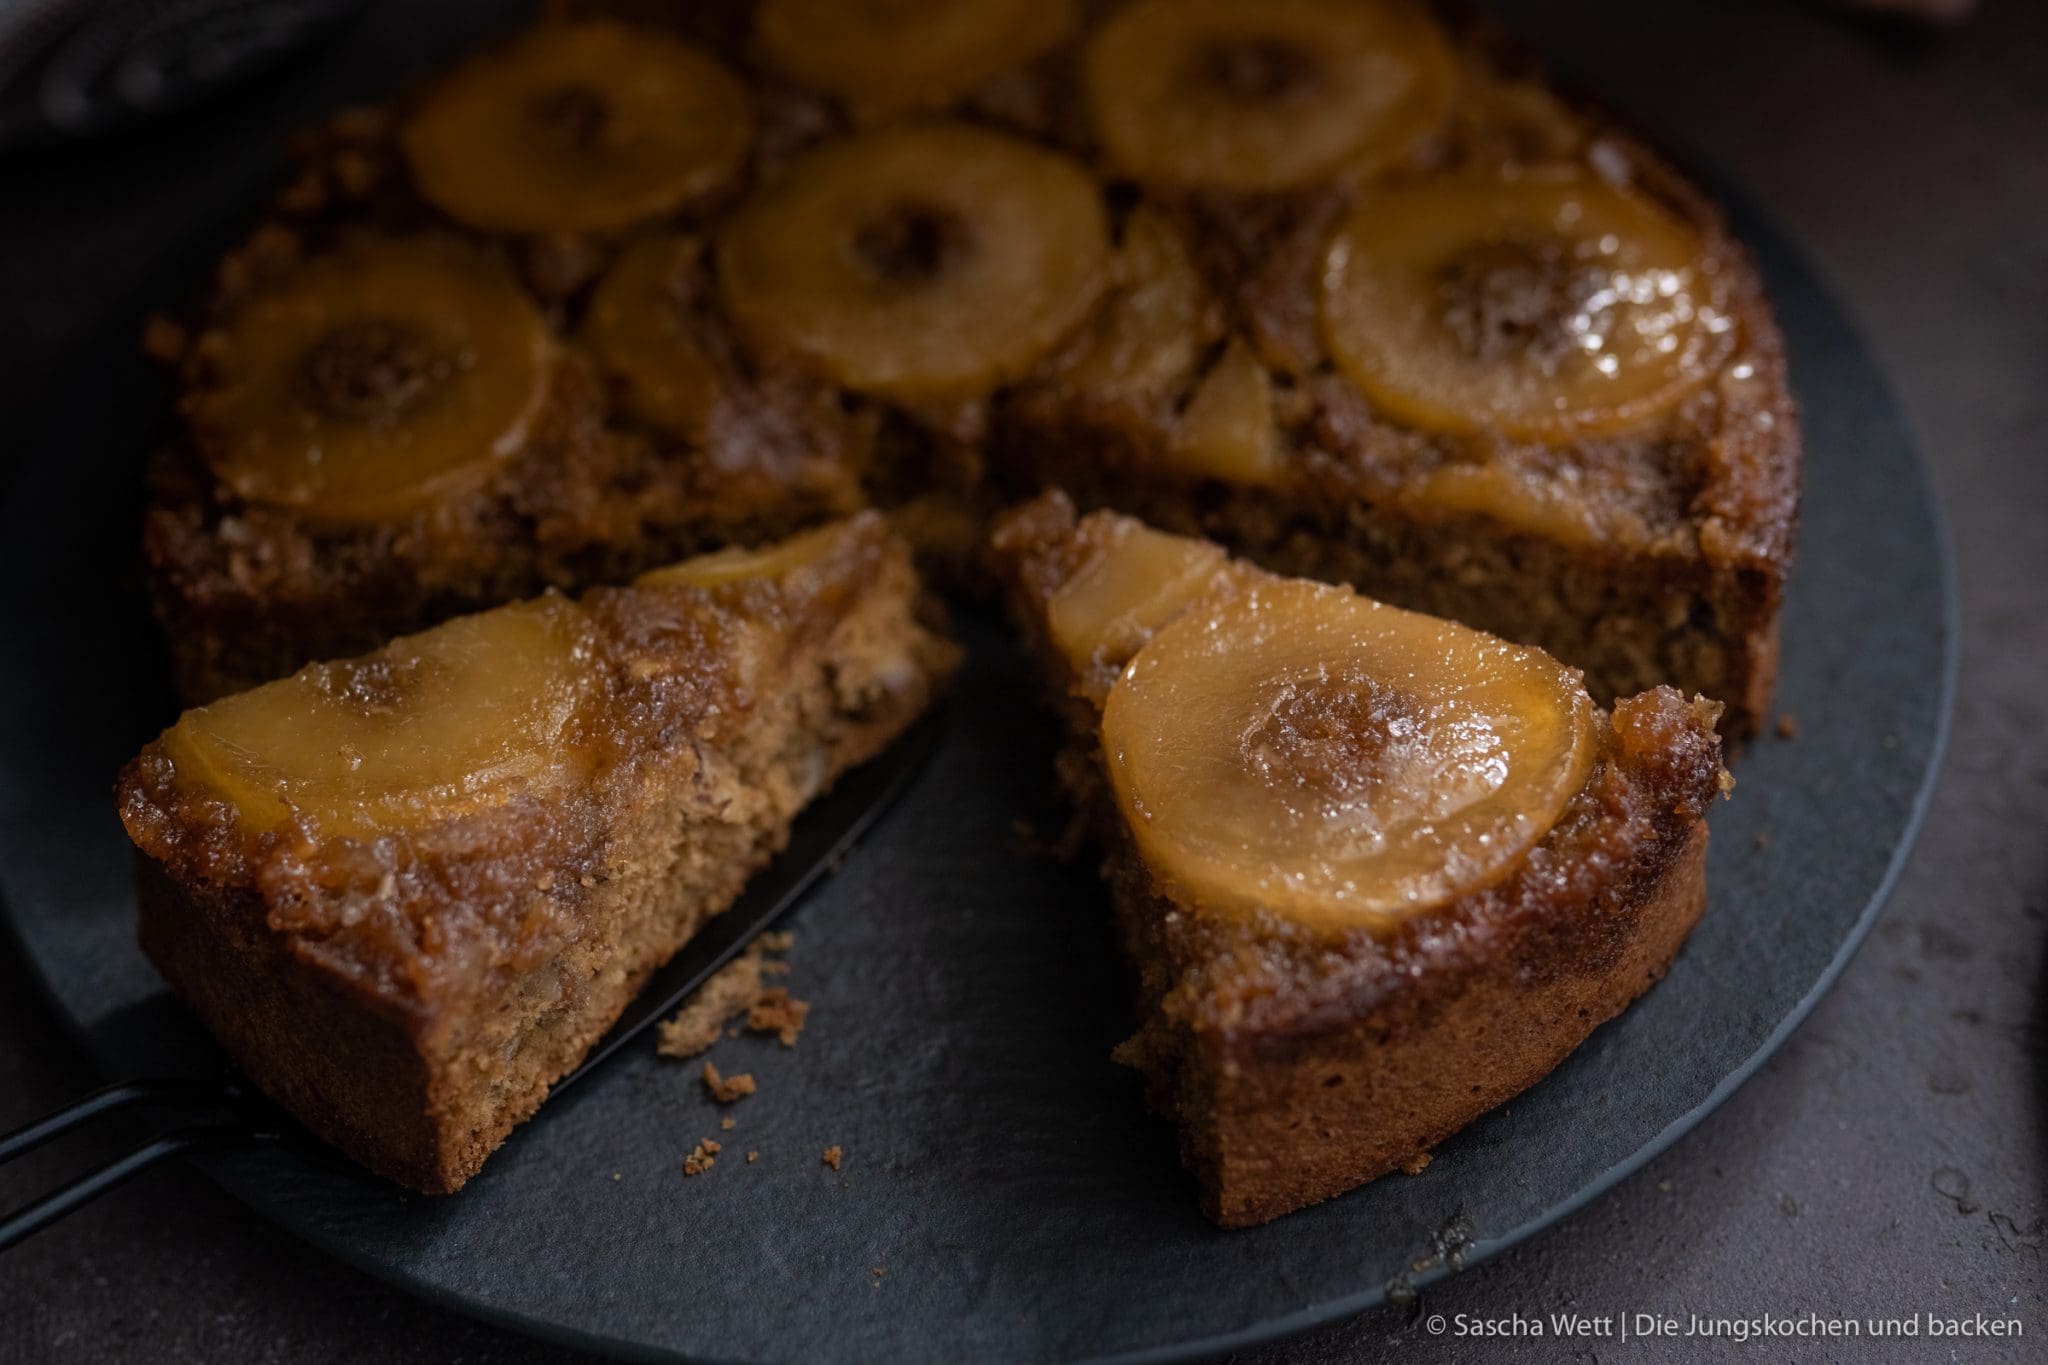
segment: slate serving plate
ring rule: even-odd
[[[1580,1206],[1679,1137],[1753,1071],[1814,1003],[1867,930],[1909,845],[1943,740],[1954,666],[1952,582],[1939,515],[1905,421],[1867,353],[1796,253],[1752,213],[1737,222],[1758,253],[1788,339],[1809,449],[1800,557],[1787,604],[1780,705],[1800,718],[1797,740],[1763,739],[1740,758],[1737,797],[1714,812],[1710,912],[1664,983],[1533,1090],[1446,1143],[1420,1177],[1394,1177],[1262,1228],[1224,1234],[1200,1219],[1168,1127],[1144,1113],[1136,1081],[1107,1057],[1126,1027],[1125,992],[1095,880],[1020,849],[1017,819],[1047,826],[1049,728],[1035,716],[1022,666],[992,622],[963,622],[972,655],[938,755],[897,810],[794,916],[793,988],[815,1006],[799,1047],[751,1037],[723,1043],[713,1057],[760,1080],[728,1133],[689,1069],[635,1046],[527,1125],[460,1197],[412,1198],[321,1152],[290,1147],[204,1160],[207,1172],[259,1210],[340,1258],[451,1307],[557,1340],[652,1360],[1160,1359],[1227,1349],[1362,1310],[1530,1236]],[[0,903],[21,948],[107,1074],[206,1071],[216,1055],[133,947],[129,853],[109,799],[117,766],[175,713],[132,569],[137,467],[167,395],[133,351],[137,313],[115,318],[43,443],[24,453],[0,531]],[[704,1136],[725,1144],[712,1172],[686,1180],[682,1156]],[[819,1160],[828,1144],[846,1152],[836,1174]],[[171,299],[196,275],[165,281]]]

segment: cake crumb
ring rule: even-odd
[[[784,986],[766,989],[749,1009],[746,1026],[751,1031],[775,1034],[784,1047],[793,1047],[804,1026],[810,1007],[807,1002],[793,998]]]
[[[1401,1169],[1407,1174],[1412,1176],[1419,1175],[1430,1163],[1432,1159],[1432,1154],[1426,1151],[1417,1153],[1401,1163]]]
[[[759,1154],[757,1150],[749,1150],[745,1158],[748,1164],[754,1163],[758,1158]]]
[[[720,1126],[721,1130],[730,1131],[736,1126],[736,1121],[732,1116],[727,1116],[721,1119]]]
[[[756,1092],[756,1082],[751,1073],[740,1073],[729,1077],[722,1074],[714,1064],[708,1060],[703,1064],[702,1082],[713,1100],[721,1104],[730,1104]]]
[[[1796,738],[1798,731],[1798,720],[1796,715],[1790,712],[1780,713],[1777,718],[1775,728],[1776,733],[1779,738],[1785,740],[1790,740]]]
[[[660,1025],[658,1051],[663,1056],[685,1059],[701,1054],[718,1040],[728,1019],[750,1008],[759,999],[762,988],[759,953],[750,950],[715,973],[685,1003],[675,1016]]]
[[[787,964],[765,954],[787,952],[794,943],[794,935],[786,932],[770,932],[759,935],[747,949],[701,985],[672,1018],[660,1025],[658,1041],[659,1055],[686,1060],[707,1051],[722,1036],[739,1037],[740,1027],[727,1028],[728,1023],[743,1015],[749,1016],[769,992],[763,978],[788,971]]]
[[[683,1171],[686,1177],[693,1177],[706,1172],[714,1166],[716,1154],[721,1150],[721,1145],[715,1140],[707,1138],[700,1141],[686,1158],[683,1167]]]
[[[833,1145],[823,1149],[822,1162],[836,1172],[841,1169],[843,1154],[841,1146]]]

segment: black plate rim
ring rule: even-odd
[[[1740,225],[1740,238],[1794,267],[1869,364],[1871,375],[1903,430],[1919,501],[1928,521],[1940,601],[1941,659],[1931,740],[1920,780],[1881,877],[1824,970],[1746,1060],[1726,1073],[1702,1101],[1677,1117],[1635,1151],[1535,1218],[1497,1235],[1472,1241],[1454,1266],[1440,1263],[1401,1279],[1418,1292],[1537,1236],[1576,1214],[1673,1146],[1745,1084],[1803,1023],[1854,957],[1887,904],[1915,847],[1947,755],[1960,669],[1960,590],[1951,525],[1920,426],[1868,344],[1861,328],[1809,256],[1744,195],[1709,175],[1703,178]],[[358,1251],[313,1223],[267,1206],[217,1161],[198,1155],[180,1159],[259,1217],[345,1265],[421,1301],[507,1332],[610,1359],[671,1365],[761,1365],[747,1359],[690,1354],[602,1337],[549,1319],[501,1309],[451,1291]],[[1389,1300],[1392,1284],[1381,1283],[1236,1330],[1134,1351],[1076,1358],[1072,1365],[1158,1365],[1206,1359],[1288,1339],[1380,1307]],[[70,1013],[23,934],[6,896],[0,894],[0,940],[13,952],[64,1035],[102,1079],[111,1079],[81,1022]],[[98,355],[129,334],[151,292],[117,304],[87,350]],[[75,379],[53,396],[25,449],[47,449],[51,431],[82,390]],[[161,252],[143,271],[151,279],[193,254],[190,244]],[[12,504],[15,478],[0,486],[0,508]]]

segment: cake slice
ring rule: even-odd
[[[871,512],[763,549],[704,555],[574,600],[553,594],[458,619],[350,661],[322,664],[185,714],[126,768],[118,788],[120,816],[142,856],[142,947],[253,1082],[319,1134],[380,1174],[427,1193],[457,1190],[598,1039],[644,982],[784,844],[792,818],[843,771],[880,751],[930,704],[955,655],[934,630],[905,545]]]
[[[995,559],[1070,725],[1059,773],[1103,855],[1124,947],[1139,979],[1138,1030],[1118,1055],[1146,1074],[1153,1103],[1176,1122],[1208,1216],[1227,1227],[1260,1223],[1398,1169],[1419,1170],[1432,1146],[1539,1079],[1661,976],[1705,907],[1706,807],[1725,784],[1714,704],[1662,686],[1597,709],[1577,672],[1533,649],[1327,586],[1251,568],[1208,541],[1169,535],[1112,512],[1079,517],[1063,495],[1051,494],[1010,514],[996,529]]]

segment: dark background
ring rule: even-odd
[[[1432,1313],[1901,1314],[2020,1316],[2028,1340],[1863,1347],[1889,1358],[2043,1358],[2045,1109],[2048,1105],[2048,689],[2048,601],[2048,63],[2048,5],[1992,0],[1970,24],[1938,35],[1860,23],[1794,0],[1494,4],[1554,65],[1744,191],[1801,242],[1889,370],[1922,434],[1953,525],[1962,583],[1962,674],[1949,757],[1919,846],[1877,929],[1827,1000],[1752,1082],[1665,1156],[1546,1236],[1430,1291],[1418,1316],[1389,1309],[1243,1358],[1271,1365],[1356,1359],[1651,1358],[1677,1352],[1672,1344],[1432,1341],[1420,1320]],[[457,51],[491,5],[381,2],[357,24],[285,70],[148,131],[65,151],[0,159],[0,470],[36,427],[40,403],[94,332],[134,300],[154,261],[218,230],[220,204],[251,201],[275,173],[282,133],[341,103],[369,98]],[[349,1361],[451,1362],[576,1359],[421,1306],[277,1233],[184,1168],[150,1174],[0,1260],[0,1360]],[[69,1097],[89,1080],[19,965],[0,953],[0,1129]],[[47,1158],[0,1171],[0,1205],[11,1206],[69,1169]]]

